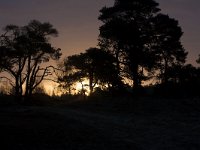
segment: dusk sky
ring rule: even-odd
[[[52,39],[52,42],[56,48],[57,47],[61,48],[64,56],[72,55],[73,54],[82,52],[86,49],[90,47],[95,47],[97,44],[97,40],[99,32],[100,21],[98,21],[99,11],[103,6],[112,6],[115,0],[0,0],[0,28],[2,28],[8,24],[25,25],[31,20],[35,19],[44,22],[50,22],[59,32],[59,37]],[[189,53],[188,59],[188,63],[192,63],[196,65],[195,61],[200,53],[200,37],[199,39],[200,31],[200,20],[198,16],[200,13],[200,0],[156,0],[160,3],[160,7],[163,13],[169,14],[169,16],[177,19],[184,33],[182,38],[182,42],[185,48]]]

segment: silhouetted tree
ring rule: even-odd
[[[67,70],[65,70],[66,72],[65,73],[58,76],[58,79],[59,87],[63,88],[68,91],[66,92],[71,95],[72,93],[73,88],[74,90],[73,85],[78,82],[82,83],[84,79],[82,73],[78,71],[71,71],[74,69],[64,68]],[[82,88],[84,88],[83,85]]]
[[[195,96],[200,95],[199,91],[200,81],[200,69],[193,66],[194,65],[189,64],[184,66],[183,66],[180,73],[179,78],[179,84],[180,84],[182,89],[184,89],[182,93],[183,94],[189,96]]]
[[[162,87],[160,91],[163,92],[168,93],[168,95],[175,96],[189,96],[191,97],[199,95],[200,77],[200,72],[199,68],[197,68],[190,64],[187,64],[187,65],[168,68],[168,76],[169,74],[168,82],[167,82],[160,87]]]
[[[90,93],[92,93],[94,88],[97,84],[105,84],[111,87],[115,86],[119,79],[120,80],[116,74],[116,69],[114,63],[113,65],[114,60],[113,56],[109,53],[100,49],[96,48],[88,48],[85,53],[77,54],[79,55],[74,55],[70,56],[65,59],[65,68],[67,73],[68,71],[68,75],[65,77],[67,82],[69,80],[71,81],[69,83],[74,80],[74,81],[78,81],[79,80],[83,81],[84,79],[88,79],[89,81],[89,85]],[[69,79],[74,79],[72,80],[71,80]]]
[[[53,74],[50,70],[54,66],[48,66],[44,68],[40,65],[47,62],[51,59],[55,60],[59,58],[61,54],[59,49],[54,49],[49,42],[49,38],[52,36],[57,36],[58,32],[50,23],[42,23],[33,19],[27,26],[20,27],[13,25],[9,25],[4,28],[5,33],[1,35],[1,51],[0,53],[4,56],[1,60],[1,66],[5,72],[9,73],[15,80],[13,85],[15,89],[15,96],[20,99],[21,99],[23,92],[27,98],[28,97],[31,96],[33,91],[47,76]],[[24,83],[25,85],[24,93],[22,86]]]
[[[152,41],[151,48],[154,49],[154,52],[156,56],[155,58],[157,59],[156,61],[157,65],[155,67],[160,70],[160,75],[158,76],[162,79],[162,83],[166,83],[170,78],[170,70],[174,70],[173,67],[175,68],[183,66],[185,62],[187,54],[188,54],[183,47],[180,40],[183,33],[182,32],[181,28],[178,24],[178,21],[169,17],[168,15],[158,14],[157,16],[152,19],[154,32],[154,36],[152,39],[155,41]]]
[[[200,54],[199,57],[196,61],[199,65],[200,63]]]
[[[122,76],[127,78],[133,81],[133,85],[137,90],[141,85],[141,81],[149,79],[149,75],[145,72],[151,72],[156,69],[157,71],[158,67],[163,72],[163,64],[165,68],[164,73],[169,64],[184,62],[186,54],[180,42],[180,38],[182,34],[181,29],[178,25],[178,22],[175,20],[170,18],[166,15],[159,14],[160,9],[158,8],[158,4],[153,0],[115,0],[114,6],[109,8],[105,7],[100,10],[101,14],[100,14],[99,18],[104,24],[100,28],[99,44],[102,48],[112,52],[115,58],[118,68],[118,72],[120,71]]]
[[[117,73],[116,71],[118,77],[116,78],[121,79],[122,79],[124,74],[123,73],[124,64],[123,64],[125,57],[124,59],[123,51],[118,47],[118,43],[109,39],[107,39],[99,37],[99,45],[101,48],[103,50],[112,54],[114,59],[113,58],[116,68]],[[119,89],[123,89],[124,85],[123,82],[119,81],[117,84],[117,85]]]
[[[100,28],[100,37],[105,40],[101,40],[100,42],[108,41],[115,46],[113,46],[116,56],[120,62],[125,68],[123,71],[129,78],[134,81],[134,87],[136,88],[140,87],[143,74],[142,73],[143,69],[140,69],[146,66],[152,64],[148,61],[153,59],[145,59],[150,56],[149,54],[150,49],[148,48],[148,44],[150,40],[150,34],[151,24],[150,20],[160,10],[157,8],[158,4],[152,0],[134,0],[136,1],[128,0],[116,0],[114,6],[109,8],[104,7],[101,11],[100,10],[101,14],[99,18],[104,24]]]

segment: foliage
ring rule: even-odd
[[[154,86],[156,91],[154,94],[158,96],[158,95],[166,97],[196,97],[200,96],[199,92],[200,80],[200,69],[195,67],[190,64],[189,64],[182,66],[178,66],[171,68],[169,68],[168,73],[170,77],[167,82],[160,84]]]
[[[102,48],[112,52],[112,53],[115,58],[118,70],[122,76],[127,78],[133,81],[135,89],[141,87],[141,81],[147,80],[149,76],[145,76],[145,72],[149,71],[151,72],[160,69],[160,72],[166,74],[166,69],[169,65],[174,64],[180,64],[184,62],[187,54],[184,50],[180,42],[180,38],[182,34],[181,28],[178,26],[178,22],[174,19],[169,18],[169,16],[165,15],[159,13],[158,3],[153,0],[115,0],[115,3],[113,7],[103,7],[100,12],[99,20],[100,20],[104,23],[100,28],[99,44]]]
[[[181,28],[178,24],[178,21],[174,19],[169,17],[168,15],[158,14],[157,16],[153,18],[154,26],[154,30],[155,34],[153,39],[155,40],[151,46],[152,50],[153,49],[156,56],[156,63],[155,67],[158,69],[160,73],[159,78],[161,78],[162,82],[167,82],[170,78],[170,73],[168,73],[171,69],[179,67],[179,68],[183,66],[185,62],[187,54],[188,54],[183,47],[181,43],[180,39],[183,33],[182,32]]]
[[[1,35],[1,43],[0,48],[1,58],[0,65],[2,69],[13,77],[14,81],[10,80],[12,85],[15,89],[15,96],[20,99],[24,92],[26,97],[31,96],[33,91],[47,76],[53,73],[49,71],[54,67],[52,66],[48,66],[44,68],[40,65],[53,59],[54,60],[59,59],[61,54],[59,49],[53,48],[49,42],[49,38],[52,36],[57,36],[58,34],[57,30],[49,23],[42,23],[33,19],[28,25],[20,27],[13,25],[7,25],[4,29],[4,34]],[[25,85],[25,91],[23,91],[22,85]]]
[[[200,63],[200,54],[199,57],[196,61],[199,65]]]
[[[68,89],[68,94],[72,94],[74,84],[78,82],[83,86],[81,92],[85,97],[86,91],[85,87],[89,87],[90,96],[99,95],[113,96],[124,95],[126,96],[132,93],[130,86],[125,84],[124,81],[130,81],[131,86],[136,92],[144,94],[145,90],[150,91],[154,88],[161,93],[178,93],[187,92],[194,95],[198,95],[196,90],[190,90],[194,87],[198,89],[200,82],[200,69],[190,65],[185,65],[185,61],[188,54],[181,43],[181,38],[183,34],[182,30],[177,20],[171,18],[167,15],[160,13],[159,4],[153,0],[115,0],[113,7],[103,7],[100,11],[99,19],[104,23],[100,26],[100,34],[98,39],[100,48],[90,48],[85,51],[86,52],[66,57],[64,61],[63,68],[59,70],[52,66],[44,66],[44,63],[54,60],[58,60],[61,55],[60,49],[54,48],[49,41],[50,37],[55,37],[59,34],[51,24],[46,22],[42,23],[36,20],[30,21],[28,25],[23,26],[7,25],[4,29],[0,37],[0,72],[6,72],[10,76],[0,76],[1,80],[6,79],[13,88],[15,96],[21,100],[23,93],[27,99],[34,93],[43,91],[38,87],[43,80],[53,80],[49,76],[54,74],[57,70],[62,71],[58,78],[59,86]],[[149,88],[142,88],[142,82],[152,79],[155,76],[161,83]],[[200,64],[200,55],[196,62]],[[83,82],[88,80],[88,85]]]
[[[112,87],[116,85],[116,82],[120,81],[116,73],[116,68],[114,64],[113,65],[114,60],[113,56],[110,53],[97,48],[88,48],[85,53],[81,53],[77,55],[73,55],[66,58],[64,63],[66,72],[67,72],[67,75],[62,78],[69,86],[73,84],[75,82],[81,82],[88,78],[89,82],[89,89],[92,94],[94,88],[97,84],[103,86],[107,85],[108,87]]]

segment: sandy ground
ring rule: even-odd
[[[70,150],[101,150],[105,149],[114,150],[193,150],[200,150],[200,112],[197,110],[192,111],[183,109],[178,110],[152,112],[157,110],[152,108],[151,112],[142,112],[138,113],[134,112],[130,113],[105,113],[83,110],[85,109],[58,107],[18,106],[19,107],[13,106],[0,109],[0,131],[1,141],[0,141],[2,149],[7,149],[11,150],[14,149],[26,150],[31,149],[36,150],[50,149],[61,150],[65,149]]]

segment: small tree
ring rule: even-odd
[[[116,68],[114,64],[113,56],[109,53],[100,49],[96,48],[90,48],[84,53],[82,53],[78,55],[74,55],[70,56],[65,59],[65,68],[67,73],[68,71],[68,75],[64,78],[69,79],[74,79],[74,81],[82,80],[87,79],[89,80],[89,87],[90,93],[92,93],[94,88],[97,84],[106,84],[109,86],[115,86],[117,82],[118,78],[117,74],[116,73]]]

